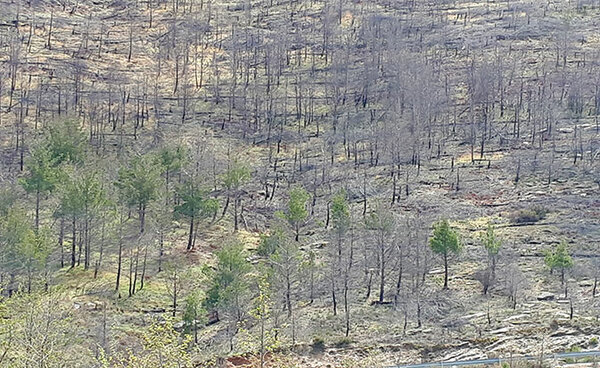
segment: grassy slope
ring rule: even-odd
[[[455,152],[461,169],[461,191],[455,194],[450,188],[454,174],[449,170],[451,157],[434,158],[425,162],[421,177],[411,179],[412,196],[396,207],[399,213],[416,205],[423,206],[432,214],[453,213],[453,218],[470,220],[456,221],[467,244],[467,255],[453,268],[451,308],[443,308],[442,315],[433,315],[423,329],[416,329],[413,321],[404,335],[402,314],[358,302],[353,305],[354,330],[350,347],[334,348],[304,359],[322,361],[339,361],[370,354],[388,362],[418,360],[424,350],[432,353],[422,355],[426,360],[514,352],[535,352],[539,348],[542,335],[548,335],[546,342],[548,349],[563,350],[573,344],[585,346],[590,337],[600,333],[595,322],[596,312],[586,307],[588,284],[575,285],[571,290],[582,304],[576,304],[577,316],[573,322],[565,318],[569,305],[556,302],[539,302],[534,298],[540,291],[555,291],[556,283],[544,270],[541,253],[548,245],[566,237],[583,248],[600,240],[597,207],[587,206],[587,198],[598,195],[598,190],[591,180],[570,168],[568,151],[571,120],[559,120],[558,130],[565,129],[557,140],[558,149],[557,167],[564,167],[550,186],[545,185],[543,173],[528,176],[517,185],[513,184],[515,156],[528,155],[529,148],[524,146],[489,154],[491,168],[471,166],[466,147],[452,141],[447,150]],[[55,17],[64,21],[54,29],[52,50],[45,49],[43,32],[33,38],[32,51],[26,53],[34,75],[46,75],[47,71],[35,64],[36,59],[51,66],[59,60],[69,60],[78,48],[79,35],[85,28],[98,29],[99,24],[87,25],[84,13],[117,14],[117,21],[104,23],[112,32],[113,44],[104,47],[102,56],[85,58],[87,76],[101,84],[103,78],[120,78],[130,89],[141,83],[153,66],[153,40],[165,32],[170,15],[166,9],[154,12],[154,28],[145,29],[148,13],[134,14],[134,21],[127,21],[125,11],[112,9],[108,3],[93,4],[84,2],[73,16],[55,7]],[[138,333],[137,328],[146,324],[152,313],[143,312],[157,308],[167,308],[169,300],[166,276],[150,274],[144,289],[131,298],[126,298],[126,284],[121,291],[123,298],[115,299],[111,288],[115,276],[110,266],[94,281],[91,274],[78,271],[60,272],[55,275],[55,282],[68,288],[68,301],[84,305],[74,312],[85,326],[94,326],[101,319],[101,312],[84,303],[110,303],[111,315],[112,335],[122,341]],[[514,313],[502,297],[492,299],[493,323],[488,327],[485,315],[486,303],[472,274],[482,256],[474,235],[485,226],[483,219],[494,219],[499,225],[499,235],[506,239],[506,246],[523,256],[520,261],[532,286],[525,303]],[[194,105],[195,114],[185,125],[166,128],[166,135],[176,134],[193,143],[202,131],[216,157],[234,146],[244,159],[259,168],[265,162],[266,148],[250,147],[240,136],[241,124],[233,124],[221,132],[219,124],[227,112],[225,104],[219,105],[199,99]],[[449,40],[469,36],[475,44],[483,44],[488,32],[504,21],[495,20],[495,9],[486,10],[488,6],[502,8],[502,4],[472,2],[450,8],[443,14],[450,22],[467,9],[474,14],[469,23],[446,27]],[[313,306],[299,306],[298,324],[304,345],[309,343],[314,335],[323,337],[329,346],[341,340],[342,319],[330,316],[326,296],[322,295]],[[171,238],[172,254],[189,265],[200,266],[229,234],[229,219],[225,218],[222,224],[202,234],[201,245],[194,255],[184,254],[185,234],[179,228]],[[353,163],[338,156],[338,167],[332,175],[335,184],[345,181],[359,188],[362,174],[367,175],[373,191],[389,197],[390,180],[382,168],[353,169]],[[553,212],[539,224],[534,226],[510,227],[507,218],[511,212],[530,203],[546,204]],[[277,198],[273,203],[251,202],[247,215],[250,231],[237,236],[252,239],[269,224],[263,213],[270,214],[283,198]],[[528,50],[523,62],[540,62],[544,50],[550,47],[543,37],[517,39],[510,44],[513,50]],[[168,99],[173,82],[171,73],[165,72],[158,82],[162,94],[160,109],[167,119],[177,120],[178,105]],[[325,161],[329,158],[319,153],[323,138],[313,136],[303,145],[316,160]],[[47,22],[49,15],[45,7],[24,10],[24,16]],[[133,60],[127,62],[128,28],[132,23],[136,28]],[[3,120],[3,144],[9,156],[10,128],[7,111]],[[157,119],[152,119],[142,132],[141,145],[151,140]],[[292,148],[282,151],[283,168],[289,172],[294,153]],[[596,49],[600,40],[591,33],[584,48],[590,50]],[[310,243],[323,241],[325,234],[319,229],[306,240]],[[47,82],[52,85],[69,79],[69,72],[55,71],[61,79]],[[457,57],[446,67],[462,69],[464,58]],[[586,14],[579,24],[592,26],[594,14]],[[586,137],[594,135],[592,121],[584,127]],[[270,16],[275,20],[284,7],[275,7]],[[427,281],[433,285],[441,283],[437,273]],[[460,326],[444,327],[444,321],[458,321]],[[551,332],[550,322],[558,320],[558,331]],[[258,192],[261,187],[254,181],[249,191]],[[372,5],[372,11],[395,12]],[[173,70],[171,60],[165,70]],[[432,294],[437,295],[436,287],[432,287]],[[222,78],[229,78],[225,70]]]

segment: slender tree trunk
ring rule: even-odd
[[[239,228],[238,221],[238,207],[240,199],[236,197],[235,199],[234,197],[234,232],[237,232]]]
[[[191,250],[193,247],[194,228],[194,224],[195,220],[193,215],[190,220],[189,236],[188,239],[187,250]]]
[[[142,290],[144,286],[144,280],[146,271],[147,259],[147,255],[148,249],[147,244],[144,248],[144,255],[142,269],[142,273],[140,279],[140,290]]]
[[[135,253],[135,257],[134,276],[132,288],[132,294],[135,294],[136,290],[137,283],[138,277],[139,253],[140,253],[139,244],[136,247]]]
[[[31,266],[32,260],[30,257],[29,262],[30,264],[27,269],[27,293],[30,294],[31,294],[32,278],[32,273]]]
[[[78,251],[77,260],[77,266],[80,266],[81,262],[81,259],[83,247],[84,234],[83,236],[84,230],[80,228],[79,233]]]
[[[331,292],[333,308],[333,316],[337,315],[337,303],[336,292],[335,277],[336,277],[333,264],[332,265],[331,284]]]
[[[133,294],[133,289],[132,291],[133,283],[133,266],[134,262],[133,257],[133,250],[130,249],[129,254],[129,261],[128,280],[128,295],[130,298]]]
[[[116,285],[115,289],[117,292],[119,291],[121,274],[122,270],[122,252],[123,248],[122,233],[123,221],[122,214],[121,214],[119,231],[118,250],[118,263],[116,281]]]
[[[443,289],[448,289],[448,255],[446,254],[445,253],[443,257],[444,259],[444,284]]]
[[[84,234],[85,249],[84,270],[88,270],[90,265],[91,249],[89,230],[89,219],[86,213],[85,221],[85,225]]]
[[[313,266],[311,266],[310,271],[310,303],[311,305],[314,301],[314,270]]]
[[[570,314],[570,318],[568,319],[572,320],[574,316],[574,309],[572,297],[570,300],[569,298]]]
[[[174,317],[176,316],[177,300],[177,273],[175,268],[173,279],[173,291],[172,308],[173,306],[172,316]]]
[[[41,194],[39,188],[36,190],[36,194],[35,213],[35,227],[36,233],[39,229],[39,222],[40,200]]]
[[[101,266],[103,258],[104,247],[105,237],[105,222],[106,221],[102,220],[102,229],[99,253],[99,257],[96,263],[95,269],[94,272],[94,279],[97,278],[97,275]]]
[[[347,337],[349,336],[350,328],[350,310],[348,297],[349,287],[348,280],[348,276],[346,273],[344,281],[344,301],[345,323],[345,336]]]
[[[372,280],[373,274],[369,269],[367,276],[366,275],[367,283],[366,300],[367,300],[370,298],[372,286]]]
[[[421,310],[421,302],[420,297],[421,296],[417,295],[417,328],[421,328],[422,327]]]
[[[286,275],[286,300],[288,312],[288,317],[289,319],[292,315],[292,311],[291,292],[291,285],[290,274]]]
[[[221,220],[226,214],[229,206],[230,200],[230,198],[229,193],[227,196],[225,205],[223,211],[221,215]]]
[[[64,217],[61,217],[60,222],[60,229],[58,243],[59,243],[61,258],[61,268],[64,268]]]
[[[145,205],[141,205],[140,207],[140,211],[139,215],[140,219],[140,233],[144,233],[145,227],[145,220],[146,210]]]
[[[75,217],[73,217],[72,222],[72,227],[71,256],[71,269],[75,267],[76,259],[76,221]]]
[[[159,236],[159,252],[158,267],[158,271],[159,273],[162,272],[162,264],[164,252],[164,235],[162,231],[162,229]]]
[[[264,368],[265,356],[265,343],[264,345],[265,339],[264,317],[264,316],[261,315],[260,326],[260,368]]]
[[[397,306],[399,300],[402,282],[403,270],[402,259],[401,257],[400,263],[400,267],[399,271],[398,276],[396,287],[396,292],[394,298],[394,302],[395,306]]]
[[[379,297],[379,301],[381,304],[384,300],[385,277],[385,248],[383,244],[383,242],[380,246],[380,282]]]

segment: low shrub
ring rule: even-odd
[[[352,340],[348,337],[342,337],[336,342],[335,343],[335,347],[342,348],[342,347],[346,347],[352,344]]]
[[[314,336],[316,337],[313,337],[312,345],[313,349],[318,350],[323,350],[325,347],[325,341],[322,337],[318,336]]]
[[[544,219],[549,211],[545,207],[539,206],[532,206],[532,207],[514,212],[510,217],[512,223],[518,224],[529,223],[534,223]]]

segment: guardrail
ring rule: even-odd
[[[586,351],[584,352],[567,352],[543,355],[542,357],[538,356],[525,355],[521,356],[503,357],[486,359],[474,360],[450,361],[445,361],[426,363],[407,365],[401,365],[391,366],[387,368],[422,368],[445,367],[454,367],[474,365],[481,365],[500,364],[504,362],[519,361],[544,360],[550,359],[555,360],[591,357],[600,357],[600,351]]]

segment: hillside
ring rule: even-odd
[[[600,105],[600,1],[251,0],[0,0],[0,325],[0,367],[361,367],[597,349],[600,336]]]

